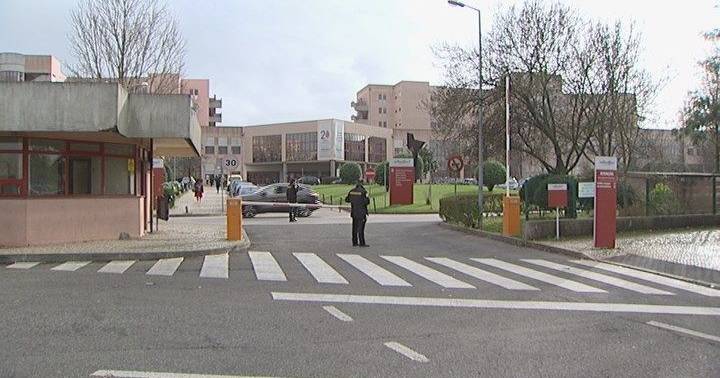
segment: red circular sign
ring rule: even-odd
[[[370,168],[369,168],[365,171],[365,175],[368,180],[370,180],[374,179],[376,174],[374,169]]]
[[[464,166],[464,163],[462,157],[458,155],[449,158],[447,164],[449,170],[453,172],[458,172],[462,170]]]

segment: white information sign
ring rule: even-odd
[[[334,143],[335,157],[334,155],[335,160],[344,160],[344,121],[340,120],[333,120],[334,126],[333,130],[334,132],[334,139],[335,139]]]
[[[153,158],[153,168],[164,168],[164,160],[161,158]]]
[[[389,165],[391,167],[412,167],[414,166],[414,162],[412,158],[394,158],[390,160]]]
[[[593,198],[595,194],[595,183],[593,182],[582,182],[578,183],[578,197],[581,198]]]
[[[608,170],[617,171],[617,157],[609,157],[595,156],[595,170]]]
[[[546,188],[550,191],[560,190],[561,191],[566,191],[567,189],[567,184],[563,183],[561,184],[548,184],[548,188]]]

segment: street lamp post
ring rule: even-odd
[[[482,85],[483,81],[482,68],[482,45],[481,22],[481,11],[478,9],[458,1],[448,0],[448,3],[453,6],[464,7],[477,11],[478,17],[478,44],[479,48],[478,53],[478,80],[479,78],[478,91],[479,100],[478,109],[478,195],[479,221],[478,226],[482,230],[483,216],[483,146],[482,123],[483,109],[482,105],[483,101],[482,96]]]

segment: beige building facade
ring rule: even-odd
[[[340,166],[346,162],[357,162],[364,171],[393,156],[393,138],[391,129],[372,127],[368,125],[335,119],[316,120],[238,127],[202,128],[202,161],[203,177],[207,178],[212,175],[239,173],[247,180],[259,185],[281,182],[307,175],[315,176],[320,178],[337,176]]]

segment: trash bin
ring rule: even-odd
[[[226,217],[227,233],[227,240],[242,240],[242,203],[241,199],[237,198],[233,198],[231,199],[227,199],[227,213]]]

